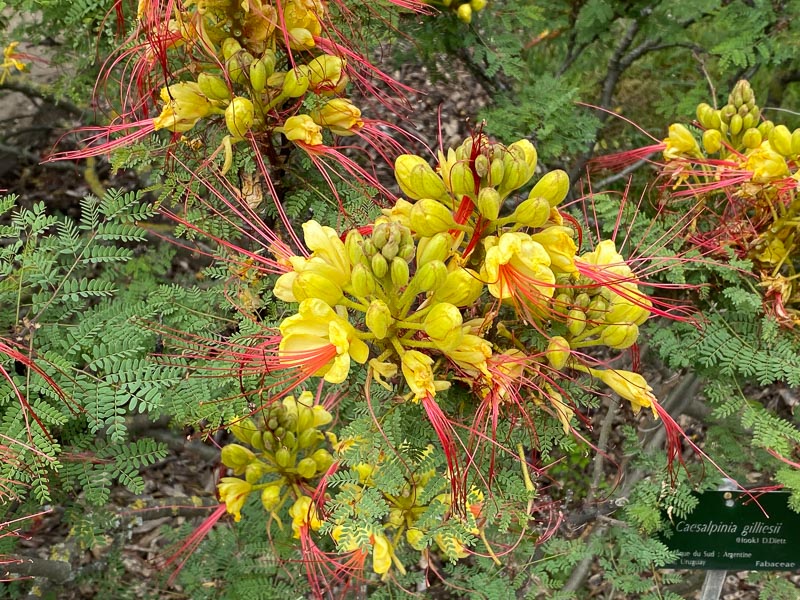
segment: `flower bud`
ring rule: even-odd
[[[316,462],[311,458],[307,457],[299,461],[296,468],[298,473],[301,477],[305,479],[309,479],[313,478],[317,471],[317,467]]]
[[[592,300],[588,307],[587,313],[587,317],[590,321],[595,322],[604,320],[606,315],[608,312],[608,304],[603,298],[598,296],[593,299]]]
[[[376,253],[371,260],[371,266],[373,274],[376,278],[380,279],[386,276],[388,272],[388,264],[386,260],[380,253]]]
[[[374,294],[376,287],[376,283],[373,275],[371,269],[360,263],[353,265],[351,276],[351,286],[354,295],[359,298],[365,298]]]
[[[362,249],[362,246],[364,239],[361,233],[356,229],[351,229],[347,234],[345,241],[345,249],[349,260],[352,265],[356,265],[361,264],[365,256]]]
[[[258,432],[258,429],[251,419],[243,418],[229,425],[229,430],[236,439],[249,445],[254,433]]]
[[[304,95],[308,89],[310,81],[308,69],[304,64],[297,67],[286,72],[283,81],[281,94],[288,98],[297,98]]]
[[[316,57],[308,62],[309,74],[311,87],[316,93],[321,94],[329,93],[344,90],[339,88],[346,76],[345,72],[346,62],[341,58],[337,56],[328,54],[323,54]]]
[[[484,187],[479,192],[477,200],[477,206],[479,211],[483,217],[491,221],[495,221],[499,216],[500,209],[502,204],[502,200],[498,191],[491,187]]]
[[[552,367],[557,370],[561,370],[566,364],[571,352],[571,348],[567,340],[560,336],[554,336],[549,343],[546,352],[546,356],[547,360]]]
[[[240,43],[234,38],[230,37],[224,40],[222,44],[222,48],[223,56],[226,61],[230,59],[235,54],[242,50]]]
[[[475,192],[475,180],[473,172],[466,160],[456,162],[450,167],[448,179],[450,192],[458,199],[465,195],[472,197]]]
[[[234,474],[238,475],[244,472],[248,464],[256,459],[255,454],[249,449],[237,444],[228,444],[222,448],[221,455],[221,462],[226,466],[233,469]]]
[[[311,455],[311,459],[315,462],[318,472],[323,473],[327,471],[333,463],[333,457],[328,450],[321,448],[316,451]]]
[[[300,449],[305,449],[323,440],[324,436],[319,430],[312,428],[304,429],[297,438],[297,447]]]
[[[538,197],[530,197],[518,206],[513,214],[513,218],[518,224],[530,227],[541,227],[548,221],[550,214],[550,205],[546,198]]]
[[[236,53],[226,61],[225,66],[229,79],[236,83],[243,84],[247,83],[250,67],[254,60],[253,55],[246,51],[241,51]]]
[[[283,127],[285,136],[288,140],[303,143],[307,145],[314,146],[319,145],[323,143],[321,127],[313,121],[313,120],[308,114],[298,114],[287,119]]]
[[[547,173],[538,181],[529,194],[529,198],[541,197],[546,199],[551,207],[555,207],[563,201],[569,190],[569,177],[565,171],[561,170],[555,170]]]
[[[447,191],[442,180],[421,156],[406,154],[398,157],[395,162],[395,177],[401,190],[407,197],[417,200],[423,198],[443,198],[447,196]]]
[[[312,118],[319,124],[327,128],[335,134],[342,136],[352,136],[365,124],[361,118],[361,112],[359,108],[352,104],[349,100],[342,98],[335,98],[326,103],[322,108],[311,113]]]
[[[375,335],[377,339],[385,339],[393,322],[393,318],[390,309],[386,303],[379,299],[375,299],[370,304],[366,312],[366,324],[368,329]]]
[[[766,120],[758,125],[758,129],[762,135],[762,139],[768,139],[770,134],[774,127],[774,123],[770,120]]]
[[[731,117],[730,125],[729,123],[730,132],[732,135],[736,135],[742,130],[743,124],[743,118],[738,114],[736,114]]]
[[[427,237],[431,237],[439,233],[455,228],[456,224],[451,211],[441,203],[432,199],[426,198],[418,201],[412,208],[409,216],[411,228],[419,235]]]
[[[277,485],[271,485],[264,488],[261,493],[261,501],[264,509],[270,512],[274,511],[279,505],[281,496],[281,488]]]
[[[573,309],[568,312],[566,324],[568,330],[572,336],[578,336],[583,332],[586,326],[587,318],[585,313],[579,309]]]
[[[218,100],[228,100],[231,96],[231,92],[223,79],[207,73],[200,73],[197,78],[197,82],[201,92],[208,98]]]
[[[800,128],[798,128],[793,131],[791,139],[791,154],[796,155],[800,154]]]
[[[439,349],[446,352],[455,349],[459,344],[464,336],[461,327],[463,320],[461,313],[457,307],[448,303],[439,303],[432,308],[425,317],[424,322],[424,330]]]
[[[452,236],[447,232],[440,232],[432,237],[426,238],[422,238],[418,243],[416,250],[416,259],[417,269],[432,261],[445,261],[450,253],[453,240]]]
[[[493,186],[500,185],[504,177],[504,162],[502,158],[496,155],[492,160],[491,163],[488,183]]]
[[[774,127],[774,128],[769,135],[769,142],[773,149],[784,157],[792,155],[792,135],[786,126],[781,124]]]
[[[254,92],[259,93],[265,89],[268,76],[267,66],[263,59],[256,59],[249,65],[249,74],[250,86]]]
[[[316,43],[312,32],[305,28],[299,27],[289,29],[288,34],[291,49],[296,50],[309,50],[315,47]]]
[[[624,349],[628,348],[634,344],[638,338],[638,326],[633,323],[608,325],[601,330],[599,341],[603,344],[615,349]]]
[[[447,268],[442,261],[432,260],[419,267],[412,280],[410,286],[415,292],[426,292],[432,290],[438,290],[443,284],[448,276]]]
[[[314,418],[313,423],[313,427],[318,428],[328,424],[332,421],[333,418],[331,414],[324,406],[320,405],[314,405],[312,409]]]
[[[393,284],[398,288],[403,288],[409,283],[409,267],[407,262],[399,256],[392,259],[390,266],[390,277]]]
[[[266,431],[260,434],[260,443],[255,439],[258,434],[254,434],[251,441],[251,445],[256,448],[266,450],[270,450],[274,447],[275,443],[275,439],[273,433],[270,431]]]
[[[251,101],[246,98],[237,96],[232,99],[225,111],[225,120],[228,131],[236,138],[240,138],[244,137],[254,122],[254,107]]]
[[[290,450],[285,447],[280,447],[275,453],[275,462],[278,467],[283,468],[288,468],[292,462],[292,458]]]
[[[591,299],[588,293],[582,292],[575,297],[574,303],[575,307],[580,309],[584,311],[590,306]]]
[[[485,8],[489,0],[470,0],[470,6],[474,12],[479,12]]]
[[[711,106],[706,103],[701,103],[697,105],[696,113],[698,121],[704,128],[708,129],[712,128],[713,116],[714,110]]]
[[[703,134],[702,139],[703,147],[707,154],[713,154],[719,151],[722,145],[722,136],[719,130],[713,129],[708,129]]]
[[[762,136],[759,130],[755,127],[751,127],[745,131],[742,137],[742,143],[746,148],[750,149],[754,149],[759,147],[763,141]]]
[[[287,449],[291,450],[295,450],[297,445],[296,436],[294,432],[289,430],[285,432],[281,438],[282,443]],[[294,423],[286,426],[291,427],[294,429]],[[296,416],[294,419],[296,423]]]
[[[470,23],[472,19],[472,7],[467,3],[459,6],[457,10],[457,15],[460,20],[466,24]]]
[[[298,303],[309,298],[318,298],[330,306],[333,307],[341,301],[343,294],[341,287],[336,283],[326,277],[312,271],[304,271],[298,274],[292,284],[292,292]]]
[[[433,297],[435,301],[449,303],[459,307],[465,307],[470,306],[475,303],[482,293],[484,285],[475,271],[465,268],[457,267],[449,272],[443,283],[434,289]]]
[[[479,154],[475,159],[474,164],[475,172],[480,178],[484,178],[489,174],[490,165],[489,158],[483,154]]]
[[[384,245],[381,249],[381,253],[385,259],[389,262],[396,258],[399,251],[399,243],[394,239],[392,239]]]
[[[533,175],[537,164],[538,156],[536,149],[530,141],[526,139],[522,139],[513,143],[508,147],[508,151],[517,158],[523,160],[527,166],[527,169],[524,182],[519,185],[523,185],[528,182]]]

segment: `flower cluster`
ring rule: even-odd
[[[797,270],[800,265],[800,238],[798,231],[800,204],[797,200],[800,150],[800,128],[791,131],[784,125],[761,119],[761,112],[749,83],[744,80],[738,82],[729,96],[727,104],[718,110],[703,102],[697,106],[697,122],[703,131],[699,143],[691,129],[681,124],[672,124],[662,146],[664,161],[662,171],[667,180],[664,190],[676,200],[689,196],[700,200],[693,207],[695,225],[689,235],[690,241],[704,249],[723,254],[732,248],[740,258],[750,260],[765,292],[765,308],[788,327],[800,322],[800,290],[796,283]]]
[[[573,412],[554,382],[571,368],[590,372],[615,389],[636,408],[653,406],[649,387],[598,375],[602,370],[588,368],[583,348],[596,345],[622,351],[636,343],[640,325],[650,316],[651,301],[639,289],[636,277],[609,239],[591,251],[578,254],[580,230],[558,207],[568,192],[568,175],[561,170],[544,174],[512,211],[505,209],[506,199],[533,179],[538,155],[531,143],[524,139],[505,147],[478,133],[441,156],[436,171],[421,156],[401,155],[395,163],[396,180],[405,196],[367,227],[352,230],[343,235],[311,220],[302,226],[309,255],[288,258],[291,269],[277,280],[273,294],[284,301],[298,304],[297,312],[280,323],[279,367],[295,369],[335,384],[346,381],[353,363],[368,364],[371,380],[413,402],[422,403],[450,461],[451,481],[457,480],[456,450],[447,421],[436,401],[437,394],[449,388],[455,380],[466,382],[493,415],[506,404],[527,415],[537,406],[552,413],[569,431]],[[529,325],[539,332],[545,352],[524,346],[519,336]]]
[[[246,445],[232,443],[222,447],[221,461],[236,475],[244,475],[243,479],[239,477],[223,477],[218,485],[219,495],[227,510],[238,522],[241,518],[241,510],[250,494],[258,492],[264,509],[279,519],[277,515],[290,497],[295,497],[296,501],[312,491],[317,482],[330,468],[334,461],[332,454],[326,447],[337,441],[333,433],[323,431],[323,427],[332,421],[332,415],[321,405],[316,403],[312,394],[306,390],[297,397],[287,396],[258,415],[256,419],[244,418],[230,426],[231,432],[237,440]]]

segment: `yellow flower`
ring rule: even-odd
[[[346,62],[339,57],[327,54],[323,54],[313,59],[307,63],[309,74],[310,87],[318,94],[323,94],[335,92],[343,92],[348,80],[345,70]],[[349,104],[348,100],[340,99],[335,99],[345,102]],[[321,125],[327,125],[319,121]]]
[[[445,352],[455,350],[459,345],[463,339],[463,335],[461,327],[463,320],[462,316],[458,308],[452,304],[446,303],[440,303],[435,305],[425,317],[424,322],[424,330],[439,349]]]
[[[290,48],[295,49],[308,49],[314,47],[313,36],[319,36],[323,30],[315,10],[309,10],[319,8],[311,4],[311,6],[300,0],[289,0],[283,7],[284,29],[289,32],[290,42]]]
[[[0,65],[0,84],[4,83],[6,78],[11,74],[11,70],[14,69],[19,72],[23,72],[27,70],[27,65],[18,59],[18,55],[15,51],[19,43],[15,41],[10,43],[9,43],[3,51],[3,61]]]
[[[631,403],[634,413],[638,413],[641,408],[651,408],[655,417],[657,413],[653,404],[656,400],[655,396],[651,393],[652,389],[642,375],[630,371],[620,370],[601,370],[589,369],[590,373],[599,379],[620,396]]]
[[[431,366],[434,362],[432,358],[416,350],[409,350],[404,353],[402,357],[402,371],[405,379],[409,387],[414,394],[414,400],[418,400],[428,395],[433,397],[436,391],[433,373]]]
[[[753,173],[753,182],[758,183],[768,183],[773,180],[785,177],[789,175],[789,170],[785,158],[773,149],[769,142],[765,141],[757,148],[748,153],[745,168]]]
[[[363,127],[364,123],[361,117],[361,112],[359,108],[354,105],[348,100],[341,98],[334,98],[326,104],[320,109],[312,112],[311,116],[316,123],[327,128],[336,135],[345,136],[355,135],[356,132]]]
[[[369,354],[369,347],[357,337],[356,331],[348,321],[337,314],[333,309],[320,299],[310,298],[301,302],[297,314],[284,319],[279,328],[282,335],[282,339],[279,346],[279,356],[285,359],[286,368],[297,367],[307,370],[313,369],[312,374],[323,378],[330,383],[342,383],[348,376],[351,359],[361,364],[365,363]]]
[[[284,132],[287,138],[291,141],[301,142],[308,145],[314,146],[322,144],[322,129],[308,114],[301,114],[290,117],[286,120],[283,127]]]
[[[597,269],[598,273],[607,273],[617,276],[612,278],[605,278],[613,281],[620,281],[626,279],[631,280],[635,279],[633,272],[627,264],[624,259],[616,250],[615,245],[613,240],[602,240],[592,252],[588,252],[579,257],[582,263],[601,268]]]
[[[373,548],[373,571],[377,574],[384,574],[388,572],[392,564],[392,549],[388,540],[384,534],[375,534],[372,536]]]
[[[167,129],[174,132],[185,132],[193,128],[199,120],[211,114],[213,107],[208,99],[201,92],[198,84],[194,82],[180,82],[161,89],[160,96],[165,105],[160,115],[153,120],[154,130]]]
[[[574,260],[577,251],[577,247],[573,239],[569,228],[561,226],[551,226],[538,233],[531,235],[532,240],[541,244],[550,257],[552,267],[566,273],[573,273],[577,271]]]
[[[669,135],[664,141],[666,146],[663,152],[665,159],[670,160],[684,156],[690,155],[697,156],[700,152],[699,145],[692,134],[684,125],[675,123],[669,126]]]
[[[227,512],[233,515],[236,522],[241,521],[241,510],[245,502],[247,497],[252,492],[252,485],[246,481],[235,477],[223,477],[217,486],[221,501],[225,503]]]
[[[370,359],[369,364],[372,369],[374,378],[377,383],[386,389],[390,391],[393,389],[391,385],[384,380],[391,379],[397,375],[398,367],[394,363],[377,361],[377,359]]]
[[[236,475],[244,473],[246,467],[256,459],[255,454],[249,449],[237,444],[228,444],[221,449],[221,462],[226,466],[232,469]]]
[[[487,249],[482,271],[482,275],[491,294],[498,299],[519,298],[531,299],[530,292],[537,292],[546,298],[553,297],[555,286],[555,276],[550,268],[551,259],[544,247],[526,234],[517,232],[503,233],[499,238],[492,236],[483,241]]]
[[[458,347],[450,351],[446,351],[446,355],[454,362],[462,368],[469,371],[482,373],[491,379],[486,360],[492,356],[492,351],[491,344],[479,336],[471,334],[465,334]]]
[[[320,528],[322,524],[317,511],[316,506],[308,496],[300,496],[294,503],[289,510],[289,515],[292,519],[292,529],[295,538],[301,538],[301,528],[308,527],[311,531],[316,531]]]
[[[302,225],[306,246],[313,252],[312,257],[318,257],[341,272],[342,276],[341,284],[349,278],[350,270],[350,264],[344,244],[335,230],[330,227],[323,226],[313,220],[309,220]]]

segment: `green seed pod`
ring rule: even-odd
[[[264,64],[268,78],[273,75],[277,59],[274,50],[269,49],[264,52],[260,58],[261,62]]]
[[[275,453],[275,462],[277,466],[283,469],[290,467],[292,462],[292,455],[289,449],[285,447],[280,447]]]
[[[398,288],[403,288],[409,283],[409,267],[407,262],[399,256],[392,259],[390,267],[390,275],[392,283]]]

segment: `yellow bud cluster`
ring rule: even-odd
[[[172,83],[161,90],[162,110],[153,121],[154,128],[181,133],[217,116],[224,116],[224,124],[230,136],[219,148],[225,149],[224,171],[231,165],[231,145],[253,133],[271,135],[282,132],[289,141],[312,148],[323,144],[323,130],[339,136],[353,135],[365,126],[360,109],[343,96],[349,80],[346,61],[342,57],[317,50],[317,42],[324,33],[325,5],[319,0],[289,0],[282,4],[280,19],[275,4],[261,0],[216,0],[211,7],[208,2],[184,2],[177,19],[170,22],[175,38],[165,48],[171,52],[190,45],[196,52],[183,54],[181,60],[193,62],[182,71],[194,74],[196,79]],[[328,99],[308,114],[301,113],[302,99],[307,93]],[[147,34],[148,28],[161,26],[144,19],[142,33]]]
[[[234,422],[230,427],[230,431],[241,444],[231,443],[224,446],[221,452],[221,462],[233,471],[233,475],[244,475],[244,480],[233,477],[224,478],[218,487],[222,501],[228,506],[228,512],[239,517],[245,499],[240,495],[246,488],[248,493],[260,491],[262,504],[267,511],[276,513],[289,496],[287,490],[319,479],[333,464],[334,458],[326,446],[328,441],[335,442],[335,436],[323,428],[332,421],[332,415],[321,405],[316,403],[313,395],[305,390],[298,396],[287,396],[265,409],[253,418],[243,418]]]
[[[439,6],[443,5],[447,8],[454,12],[459,20],[466,24],[471,23],[474,14],[484,10],[488,3],[488,0],[443,0],[443,2],[434,2],[431,0],[425,0],[427,3]]]

